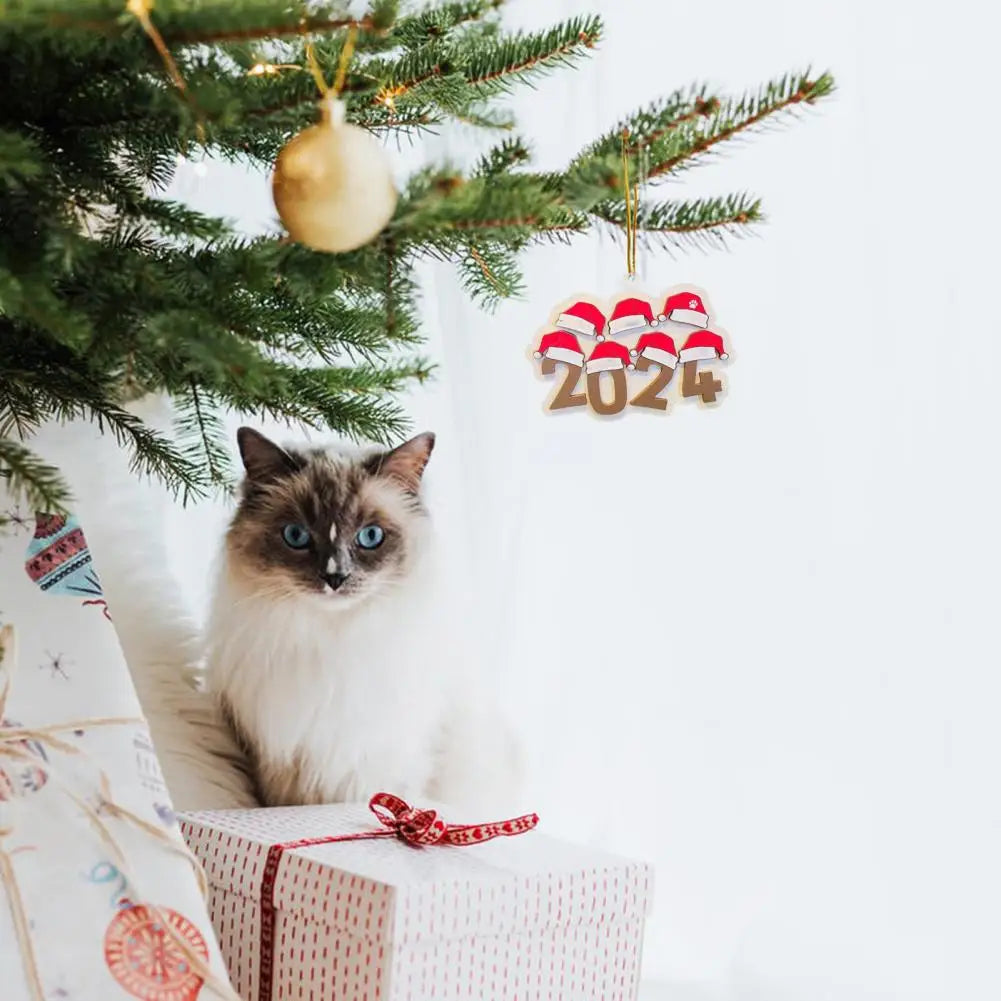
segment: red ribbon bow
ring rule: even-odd
[[[513,836],[532,830],[539,822],[538,814],[532,813],[508,820],[475,825],[449,825],[433,809],[415,809],[401,798],[389,793],[378,793],[370,799],[369,806],[385,829],[304,839],[271,845],[268,850],[261,886],[260,965],[258,1001],[271,1001],[274,970],[275,889],[279,864],[285,851],[298,848],[330,843],[396,836],[411,846],[422,847],[433,845],[466,846],[480,843],[502,836]]]
[[[476,825],[450,825],[440,818],[435,810],[414,808],[397,796],[386,793],[377,793],[370,801],[369,806],[381,823],[407,843],[416,847],[440,844],[456,846],[463,846],[484,842],[500,836],[511,836],[523,833],[536,827],[539,821],[538,815],[533,813],[509,820]],[[381,831],[371,836],[384,835]]]

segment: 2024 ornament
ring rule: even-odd
[[[666,413],[669,402],[661,395],[672,381],[679,362],[682,367],[681,396],[715,404],[724,387],[711,370],[698,371],[699,362],[728,358],[722,329],[714,321],[705,293],[690,286],[677,286],[666,293],[661,311],[655,314],[648,300],[632,296],[618,300],[609,309],[590,299],[580,299],[557,311],[552,328],[541,336],[534,354],[544,376],[554,375],[560,363],[566,368],[565,379],[547,405],[550,411],[587,407],[600,416],[621,414],[627,405]],[[630,399],[626,372],[646,373],[652,369],[654,374],[637,394]],[[581,337],[597,342],[586,356],[581,346]],[[610,400],[603,395],[603,384],[611,384]],[[577,391],[582,375],[585,380],[586,393]],[[621,340],[637,336],[631,347]]]

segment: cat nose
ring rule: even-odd
[[[325,579],[332,589],[336,591],[343,585],[350,575],[349,573],[334,572],[325,575]]]

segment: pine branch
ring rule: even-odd
[[[42,513],[65,514],[67,505],[71,499],[69,488],[57,469],[45,463],[19,442],[0,437],[0,481],[6,480],[7,488],[15,500],[22,498],[33,511]]]
[[[637,215],[637,228],[647,233],[682,234],[711,229],[730,229],[763,221],[760,200],[745,194],[728,196],[690,201],[674,201],[658,203],[641,203]],[[625,206],[619,202],[608,202],[594,207],[593,213],[601,219],[623,229],[626,225]]]
[[[562,65],[570,65],[599,42],[603,28],[601,20],[595,15],[571,19],[546,31],[533,34],[520,34],[502,39],[482,52],[473,51],[463,65],[463,74],[467,82],[489,93],[505,92],[513,82],[529,80],[532,76]]]
[[[651,165],[647,176],[652,179],[673,173],[713,150],[715,146],[760,125],[766,120],[788,112],[800,104],[811,104],[832,92],[834,88],[833,77],[825,73],[813,80],[808,74],[784,77],[763,87],[756,95],[747,95],[736,101],[726,101],[704,125],[696,125],[671,131],[665,138],[668,147]]]
[[[590,158],[611,154],[621,156],[624,143],[628,154],[634,154],[648,147],[680,126],[719,111],[721,102],[718,97],[708,94],[704,85],[687,90],[678,90],[622,120],[586,149],[580,159]]]
[[[499,175],[527,162],[530,157],[530,152],[524,141],[517,136],[504,141],[484,154],[473,171],[474,176],[490,177]]]
[[[183,452],[188,462],[194,467],[202,466],[207,469],[209,482],[217,486],[227,486],[231,481],[231,469],[226,431],[218,412],[218,400],[202,399],[202,392],[194,379],[189,379],[189,392],[175,396],[177,404],[175,422]]]
[[[484,309],[491,311],[504,299],[521,295],[524,290],[524,280],[513,253],[502,247],[469,243],[468,254],[459,264],[460,281],[467,294]]]
[[[35,140],[20,133],[6,130],[0,130],[0,184],[10,186],[21,186],[24,182],[41,176],[45,168],[44,157]]]
[[[411,176],[385,233],[367,246],[338,256],[314,252],[283,237],[237,238],[224,219],[158,197],[196,141],[218,158],[269,168],[288,137],[316,120],[317,85],[302,68],[308,43],[331,81],[353,23],[358,44],[342,94],[352,123],[400,139],[452,121],[501,130],[514,124],[498,97],[588,53],[600,39],[601,21],[581,16],[536,33],[504,34],[495,15],[497,0],[449,0],[399,14],[397,0],[375,0],[350,19],[344,4],[312,0],[201,0],[158,0],[153,16],[180,68],[192,106],[178,92],[139,21],[110,0],[6,0],[0,50],[7,77],[0,127],[0,468],[39,498],[57,499],[63,485],[18,442],[50,420],[95,420],[127,450],[138,474],[157,476],[186,498],[228,481],[228,452],[219,415],[226,408],[384,442],[400,435],[406,423],[394,394],[432,373],[427,361],[411,354],[423,335],[415,265],[426,257],[454,262],[467,294],[487,308],[523,289],[518,253],[535,241],[566,241],[599,225],[623,229],[623,144],[631,178],[671,176],[731,141],[831,92],[830,77],[782,79],[750,97],[726,101],[699,88],[675,92],[624,119],[560,171],[531,172],[527,144],[512,136],[487,152],[467,175],[444,165]],[[762,217],[757,199],[737,195],[654,204],[642,198],[639,223],[643,239],[701,246],[744,232]],[[122,401],[148,391],[167,392],[178,400],[178,442],[159,435],[122,409]],[[258,63],[293,67],[272,73],[250,73]]]
[[[319,34],[328,34],[350,28],[368,31],[384,30],[375,25],[370,17],[358,18],[328,18],[320,16],[302,16],[291,22],[263,23],[233,28],[229,27],[196,31],[180,31],[163,35],[168,45],[185,45],[216,44]]]
[[[408,17],[401,18],[394,27],[392,34],[395,41],[408,48],[415,48],[430,42],[443,39],[457,28],[471,22],[480,22],[497,12],[505,0],[460,0],[428,8]]]

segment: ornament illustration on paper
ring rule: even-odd
[[[11,750],[19,752],[18,757],[13,757],[0,768],[0,802],[30,795],[39,791],[46,785],[48,777],[44,764],[48,759],[44,748],[38,741],[26,739],[12,743]],[[20,724],[13,720],[0,718],[0,728],[17,729]],[[32,764],[31,757],[38,759],[39,764]]]
[[[192,969],[190,961],[178,944],[177,938],[181,939],[191,951],[207,963],[208,951],[204,938],[195,925],[181,914],[166,907],[152,909],[142,905],[131,905],[123,908],[113,917],[105,933],[104,946],[105,961],[111,974],[128,993],[142,1001],[195,1001],[203,983],[202,977]]]
[[[106,618],[110,617],[97,574],[93,567],[91,554],[82,529],[74,517],[37,513],[35,517],[35,532],[27,547],[25,569],[29,577],[46,593],[80,596],[84,598],[83,604],[99,606]]]
[[[707,364],[728,360],[725,336],[703,291],[687,286],[669,289],[661,299],[651,300],[631,295],[609,304],[594,298],[581,298],[553,311],[550,325],[539,334],[533,354],[542,376],[556,376],[561,365],[563,379],[546,405],[550,412],[583,407],[600,416],[613,416],[633,407],[666,412],[670,404],[664,395],[680,363],[682,373],[680,394],[683,399],[697,399],[706,404],[717,404],[724,391],[724,383]],[[646,376],[638,392],[633,389],[641,376]],[[663,303],[656,312],[651,301]]]

